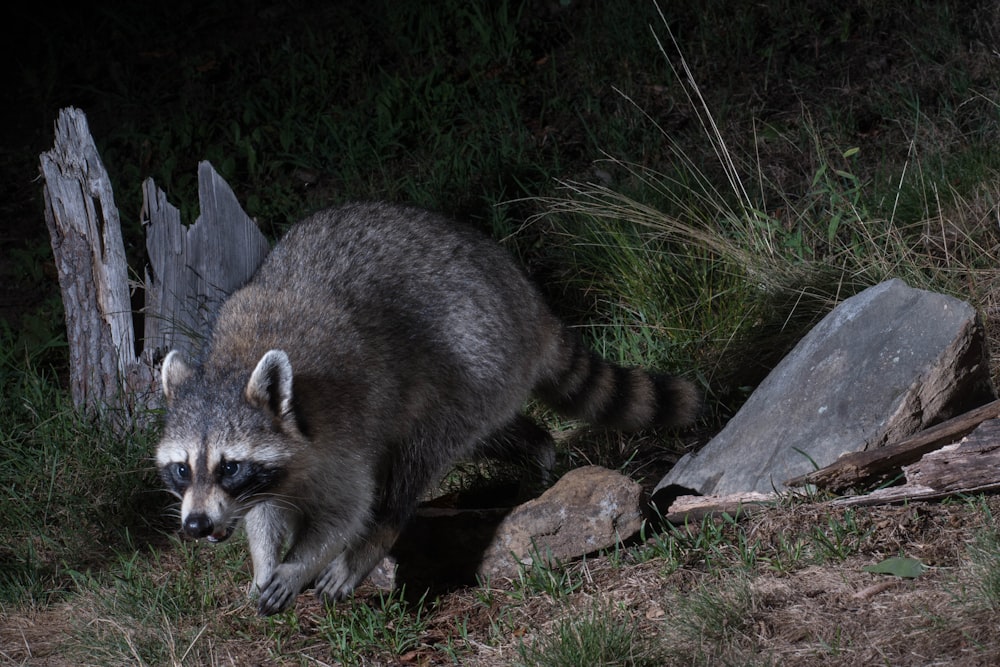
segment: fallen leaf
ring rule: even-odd
[[[889,574],[903,578],[914,578],[920,576],[926,568],[919,559],[902,557],[891,557],[873,565],[866,566],[862,569],[867,572]]]

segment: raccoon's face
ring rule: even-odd
[[[243,392],[231,395],[212,381],[199,377],[173,351],[164,361],[162,376],[168,410],[164,434],[156,453],[157,466],[166,488],[181,500],[181,529],[190,537],[218,543],[229,538],[247,511],[261,501],[274,498],[287,474],[293,454],[293,441],[297,433],[290,410],[291,371],[284,353],[272,350],[262,361]]]
[[[161,478],[168,490],[181,499],[181,528],[186,535],[196,539],[205,538],[211,542],[220,542],[229,538],[246,512],[257,502],[267,498],[285,476],[285,469],[279,466],[252,460],[236,451],[200,446],[193,451],[180,443],[165,441],[159,447],[157,461]]]

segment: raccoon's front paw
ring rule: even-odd
[[[379,528],[358,544],[344,551],[326,566],[314,582],[316,593],[322,597],[339,601],[349,596],[388,552],[398,535],[398,530],[393,526],[385,526]]]
[[[263,616],[270,616],[285,610],[290,606],[301,591],[301,586],[288,576],[282,576],[282,569],[280,565],[271,576],[268,582],[261,588],[258,600],[258,613]]]
[[[358,576],[353,572],[349,564],[348,553],[344,552],[327,565],[315,582],[315,588],[316,594],[324,598],[337,601],[343,600],[352,593],[364,575]]]

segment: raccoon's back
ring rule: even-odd
[[[496,428],[515,414],[532,390],[558,411],[596,423],[634,430],[653,423],[679,425],[692,421],[700,403],[693,385],[681,379],[615,366],[589,351],[577,334],[561,325],[521,269],[499,245],[475,231],[426,211],[385,204],[355,204],[320,212],[292,227],[270,254],[252,281],[223,304],[213,335],[209,364],[224,374],[230,368],[246,374],[268,349],[285,350],[298,382],[315,400],[315,413],[327,415],[332,405],[351,411],[338,397],[347,396],[374,420],[416,424],[423,418],[467,421],[466,430]]]
[[[252,364],[269,348],[286,349],[296,373],[358,373],[389,387],[384,391],[397,392],[400,384],[414,397],[431,390],[413,389],[414,382],[426,381],[436,394],[434,400],[461,402],[464,410],[484,409],[490,399],[486,392],[495,392],[498,404],[518,403],[534,384],[538,359],[545,356],[562,329],[531,283],[506,252],[486,236],[431,212],[386,204],[354,204],[322,211],[293,226],[275,247],[250,283],[232,296],[222,308],[213,334],[212,355],[217,363]]]
[[[302,289],[315,293],[334,293],[344,297],[367,298],[378,294],[414,295],[423,301],[428,292],[446,292],[451,299],[468,287],[482,293],[513,297],[528,284],[521,271],[502,248],[477,231],[428,211],[383,203],[357,203],[321,211],[293,226],[271,252],[254,279],[254,283]]]

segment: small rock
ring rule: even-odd
[[[552,487],[539,497],[514,508],[499,525],[492,541],[485,551],[479,570],[480,577],[512,576],[517,571],[518,563],[528,562],[537,557],[563,562],[612,546],[635,535],[639,531],[642,519],[641,504],[642,489],[638,483],[616,472],[597,466],[590,466],[569,471]]]
[[[619,473],[595,466],[571,470],[539,497],[514,507],[462,509],[451,505],[452,498],[443,498],[423,504],[407,524],[388,557],[374,570],[369,580],[376,587],[386,589],[404,589],[407,594],[418,597],[428,590],[440,592],[491,578],[516,576],[520,563],[529,563],[537,555],[564,562],[616,544],[637,534],[641,526],[643,493],[640,485]]]

